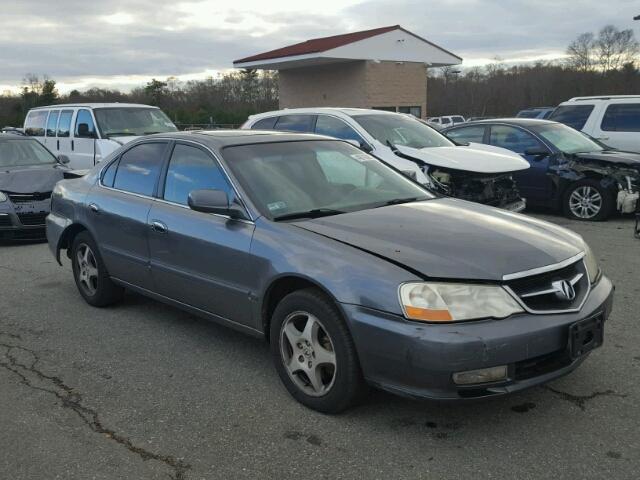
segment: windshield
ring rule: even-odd
[[[223,151],[223,155],[229,166],[253,202],[264,216],[276,220],[316,217],[360,210],[398,203],[435,198],[432,194],[373,157],[344,142],[332,141],[298,141],[226,147]]]
[[[43,165],[56,163],[56,158],[43,146],[39,142],[35,140],[7,139],[0,139],[0,168],[23,166]]]
[[[174,132],[178,130],[163,111],[157,108],[121,107],[115,108],[100,108],[94,109],[95,117],[102,137],[117,136],[138,136],[159,133]]]
[[[564,153],[570,154],[581,153],[596,152],[604,150],[603,146],[581,133],[574,129],[562,124],[547,124],[530,128],[537,134],[553,145],[559,150]]]
[[[384,145],[392,144],[405,146],[415,148],[446,147],[454,146],[454,144],[432,128],[416,120],[403,115],[383,114],[372,114],[370,115],[361,115],[353,116],[354,120],[358,123],[373,137]]]

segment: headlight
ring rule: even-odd
[[[4,193],[0,191],[0,203],[7,201],[7,195]]]
[[[597,279],[599,275],[599,268],[597,260],[594,254],[588,245],[584,242],[585,251],[585,255],[584,259],[587,271],[589,277],[590,283],[594,283]]]
[[[400,299],[405,317],[409,319],[430,322],[452,322],[485,318],[504,318],[523,311],[522,307],[501,286],[449,283],[407,283],[400,286]]]

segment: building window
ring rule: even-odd
[[[372,107],[373,110],[379,110],[383,111],[396,112],[396,107]]]
[[[401,113],[410,114],[418,118],[422,118],[422,111],[420,106],[401,106],[399,107],[398,108],[398,112]]]

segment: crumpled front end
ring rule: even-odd
[[[518,212],[524,210],[526,206],[526,202],[521,196],[511,173],[489,174],[475,173],[437,167],[426,167],[425,172],[435,188],[441,194],[461,199]]]

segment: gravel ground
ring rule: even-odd
[[[276,376],[265,343],[130,293],[122,304],[102,311],[89,307],[77,293],[67,261],[62,269],[54,261],[45,244],[0,245],[0,477],[10,479],[63,479],[362,478],[372,479],[437,478],[637,479],[640,471],[640,381],[640,330],[637,313],[640,309],[640,240],[633,239],[631,219],[615,219],[606,223],[578,223],[557,216],[535,215],[574,229],[586,238],[617,287],[614,311],[607,326],[604,346],[590,356],[577,371],[548,385],[511,396],[468,404],[453,404],[411,401],[374,390],[364,405],[338,416],[326,416],[306,409],[289,397]]]

